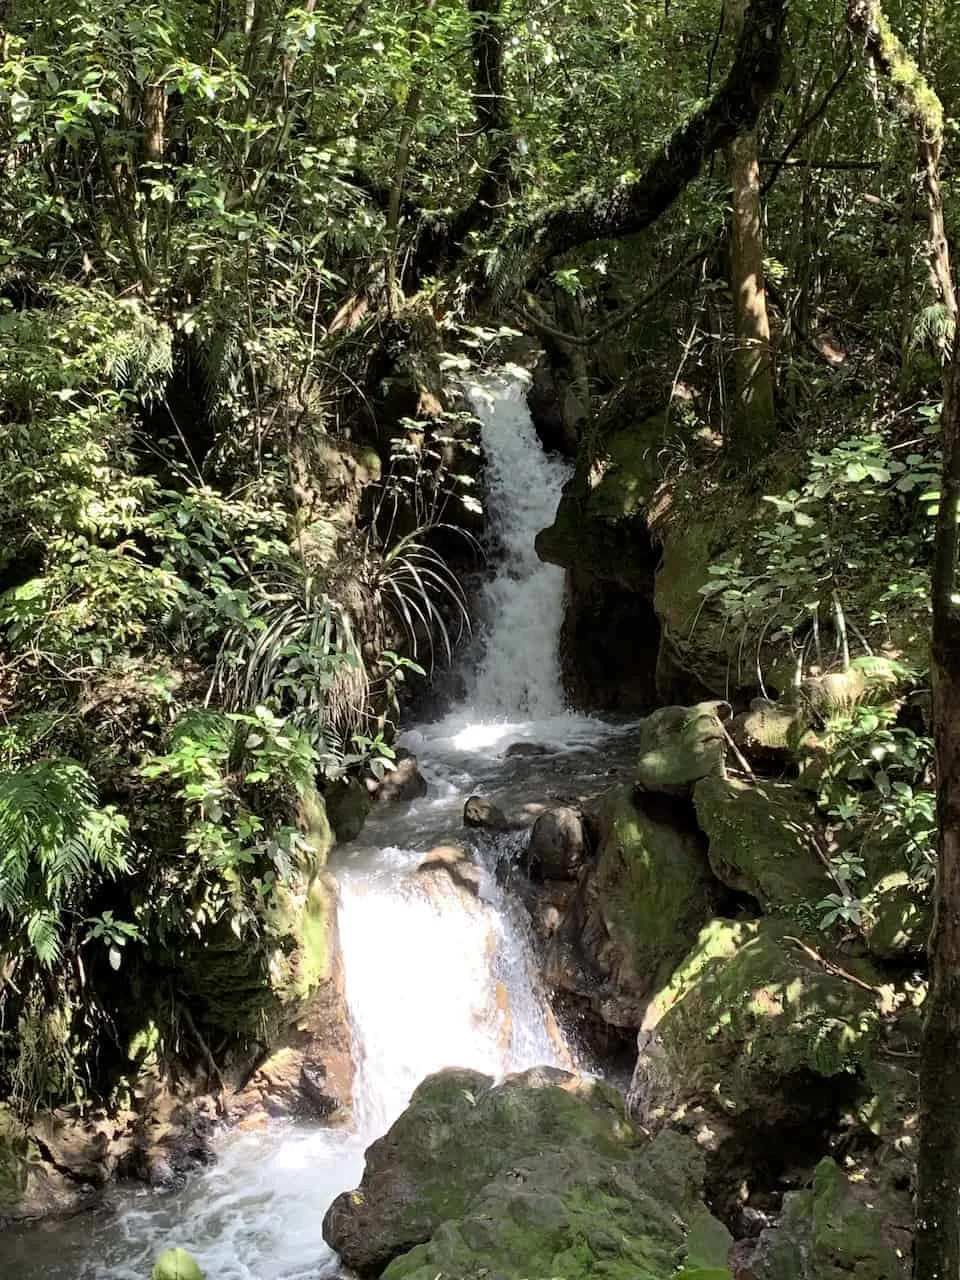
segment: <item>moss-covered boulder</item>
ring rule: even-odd
[[[640,723],[636,779],[640,789],[678,795],[689,795],[694,783],[703,778],[725,776],[725,754],[726,738],[722,719],[731,712],[729,704],[712,700],[689,707],[671,706],[658,709]]]
[[[552,985],[581,998],[608,1025],[638,1028],[648,999],[692,945],[712,911],[713,881],[699,834],[693,827],[681,804],[659,797],[634,799],[630,788],[620,787],[605,794],[596,820],[598,853],[594,864],[582,879],[575,898],[553,940],[547,957],[546,978]]]
[[[798,937],[791,922],[767,918],[755,921],[713,920],[701,933],[697,943],[647,1009],[639,1040],[640,1051],[631,1089],[632,1106],[648,1124],[664,1120],[680,1103],[703,1099],[732,1117],[747,1117],[752,1125],[765,1126],[801,1116],[818,1101],[817,1081],[835,1083],[839,1088],[819,1090],[824,1096],[844,1097],[871,1056],[877,1039],[884,998],[879,979],[868,967],[846,960],[842,968],[815,944]]]
[[[817,1166],[811,1188],[787,1194],[779,1223],[764,1230],[748,1256],[743,1259],[737,1273],[743,1280],[886,1280],[904,1280],[909,1274],[909,1244],[910,1204],[906,1196],[894,1201],[865,1185],[851,1182],[832,1159],[826,1158]]]
[[[732,741],[750,761],[768,767],[784,766],[789,760],[796,744],[798,719],[797,707],[776,702],[760,697],[752,700],[748,710],[741,713],[732,720],[729,730]]]
[[[0,1226],[10,1223],[71,1214],[96,1202],[100,1190],[91,1184],[58,1169],[44,1159],[35,1135],[28,1131],[7,1105],[0,1105]]]
[[[570,569],[586,569],[623,582],[649,582],[649,537],[645,509],[658,485],[657,440],[662,435],[663,419],[659,415],[643,423],[607,433],[580,452],[574,476],[564,488],[554,524],[537,535],[536,550],[542,560]]]
[[[348,1265],[366,1276],[383,1274],[391,1280],[463,1280],[496,1276],[506,1280],[573,1280],[602,1275],[612,1280],[667,1280],[686,1264],[723,1267],[731,1238],[701,1203],[704,1161],[694,1142],[669,1131],[648,1143],[628,1124],[620,1097],[604,1085],[544,1067],[510,1078],[494,1088],[490,1079],[475,1072],[445,1071],[425,1080],[392,1130],[369,1149],[361,1187],[338,1198],[326,1216],[323,1232]]]
[[[343,781],[333,784],[325,794],[326,811],[338,844],[348,843],[358,837],[373,806],[373,801],[366,789],[360,783]]]
[[[836,889],[818,850],[822,837],[814,823],[810,800],[789,785],[766,782],[746,783],[732,779],[709,778],[695,784],[694,797],[697,818],[708,839],[710,864],[717,878],[734,890],[752,895],[765,911],[791,915],[815,926],[818,903]]]
[[[864,900],[864,933],[870,952],[879,959],[891,960],[910,955],[921,955],[925,952],[933,921],[932,887],[920,884],[903,870],[891,872],[883,876],[871,887]]]

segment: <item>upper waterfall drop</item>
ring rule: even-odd
[[[485,457],[490,525],[496,538],[497,572],[484,586],[480,604],[483,655],[469,682],[471,710],[482,717],[518,717],[537,721],[561,714],[564,708],[557,643],[563,614],[564,570],[539,560],[534,545],[536,535],[553,520],[570,468],[565,461],[544,453],[525,401],[529,377],[518,369],[472,382],[467,393],[480,424]]]

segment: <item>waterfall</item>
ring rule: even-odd
[[[336,1262],[319,1230],[326,1207],[338,1192],[357,1183],[362,1172],[362,1148],[394,1122],[423,1076],[446,1066],[472,1067],[496,1076],[542,1063],[571,1066],[571,1054],[539,988],[528,929],[521,909],[504,897],[489,867],[481,867],[477,894],[455,887],[443,871],[425,874],[416,868],[432,845],[459,838],[463,801],[477,787],[511,803],[515,761],[501,754],[500,745],[527,737],[561,750],[595,744],[607,731],[601,723],[564,713],[556,652],[564,583],[561,570],[539,563],[533,548],[535,534],[553,518],[567,466],[543,454],[524,402],[524,387],[516,377],[485,379],[470,388],[486,455],[494,572],[483,593],[479,647],[465,702],[438,724],[421,726],[406,734],[430,786],[426,798],[373,815],[359,841],[338,852],[332,865],[340,882],[339,924],[357,1067],[353,1131],[288,1124],[257,1132],[224,1134],[217,1165],[196,1175],[175,1195],[144,1190],[127,1197],[117,1215],[80,1220],[14,1240],[14,1257],[4,1261],[4,1280],[147,1280],[151,1259],[161,1249],[177,1243],[193,1252],[211,1280],[312,1280],[337,1274]],[[526,766],[523,799],[539,799],[550,775],[537,776],[535,760]]]
[[[543,453],[526,405],[524,381],[502,377],[471,385],[469,396],[481,426],[481,436],[487,463],[486,476],[489,521],[500,556],[496,573],[487,583],[480,603],[485,652],[470,681],[470,700],[475,708],[490,715],[537,720],[561,714],[563,707],[557,646],[563,606],[563,569],[540,562],[533,545],[537,532],[552,523],[569,470],[566,463]]]

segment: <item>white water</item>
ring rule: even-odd
[[[604,771],[599,745],[612,731],[600,722],[564,713],[556,649],[562,608],[563,572],[539,562],[532,547],[536,533],[552,521],[567,468],[542,454],[526,409],[521,385],[515,380],[490,380],[471,391],[487,457],[491,521],[502,558],[484,593],[481,645],[465,702],[438,724],[421,726],[405,735],[430,786],[425,799],[376,816],[335,865],[342,886],[339,919],[357,1066],[354,1132],[292,1125],[222,1137],[216,1166],[194,1176],[178,1194],[141,1191],[121,1199],[119,1212],[0,1239],[1,1280],[145,1280],[153,1258],[163,1248],[179,1244],[193,1252],[211,1280],[313,1280],[337,1274],[336,1261],[321,1237],[322,1214],[336,1194],[360,1181],[363,1147],[390,1126],[423,1076],[446,1066],[471,1066],[497,1076],[542,1063],[569,1066],[573,1059],[537,987],[534,964],[521,913],[503,898],[492,877],[485,874],[480,901],[472,901],[434,881],[431,892],[414,870],[431,845],[461,838],[460,817],[465,797],[480,790],[507,807],[542,798],[555,755],[525,762],[503,756],[504,747],[519,740],[535,741],[559,753],[577,752],[581,772]]]

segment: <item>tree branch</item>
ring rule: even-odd
[[[732,65],[722,86],[708,103],[672,134],[637,178],[621,182],[612,189],[589,188],[555,204],[507,237],[492,267],[494,290],[499,296],[529,280],[553,258],[593,241],[622,238],[646,229],[669,208],[698,174],[709,155],[755,125],[762,107],[777,85],[781,66],[786,0],[751,0]]]

